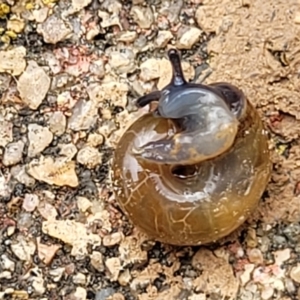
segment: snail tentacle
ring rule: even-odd
[[[140,108],[145,106],[149,104],[154,101],[158,101],[161,96],[162,91],[155,91],[146,95],[139,97],[136,102],[136,106]]]
[[[176,49],[170,49],[168,53],[168,56],[172,66],[172,78],[170,84],[171,86],[175,86],[176,87],[185,85],[187,82],[184,76],[181,64],[180,57]]]

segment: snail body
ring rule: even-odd
[[[228,235],[243,223],[256,208],[269,180],[271,168],[267,136],[258,113],[240,90],[227,83],[218,83],[207,85],[187,83],[182,72],[179,54],[174,48],[168,52],[173,69],[173,77],[170,84],[160,91],[156,91],[137,99],[137,106],[141,107],[158,100],[156,111],[145,114],[131,125],[120,139],[115,152],[113,162],[113,179],[117,189],[116,198],[123,211],[134,224],[153,238],[162,242],[177,245],[196,245],[210,243]]]

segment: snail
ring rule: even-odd
[[[176,245],[199,245],[214,242],[230,234],[242,224],[255,210],[268,183],[271,170],[270,155],[268,149],[268,137],[258,113],[240,89],[228,83],[215,83],[207,85],[186,82],[183,74],[180,55],[177,50],[172,49],[167,53],[173,70],[172,81],[160,91],[155,91],[137,99],[136,105],[141,108],[157,100],[156,110],[147,113],[135,121],[125,132],[118,142],[113,159],[112,178],[116,188],[115,196],[122,210],[136,226],[150,237],[161,242]]]

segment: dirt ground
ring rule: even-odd
[[[300,0],[273,1],[245,0],[195,0],[185,1],[153,0],[149,1],[87,0],[58,1],[54,0],[0,0],[0,259],[0,299],[127,300],[173,299],[202,300],[237,299],[244,300],[276,299],[289,300],[300,299],[300,101],[300,44]],[[210,246],[196,247],[176,247],[152,241],[128,222],[116,202],[110,177],[112,155],[117,142],[127,126],[148,109],[137,110],[134,105],[135,98],[168,84],[170,76],[170,66],[165,54],[171,46],[181,51],[184,70],[188,79],[207,82],[226,81],[240,87],[258,110],[269,133],[273,168],[271,179],[257,210],[245,224],[226,239]]]

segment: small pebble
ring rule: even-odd
[[[46,127],[41,126],[37,124],[29,124],[28,127],[28,141],[29,139],[28,155],[29,157],[33,157],[38,154],[42,152],[52,141],[53,139],[53,135],[51,131]]]
[[[91,73],[95,75],[100,79],[104,77],[105,75],[105,71],[104,64],[103,60],[99,59],[92,62],[91,63],[89,68]]]
[[[23,72],[26,67],[26,62],[25,58],[26,54],[26,48],[22,46],[18,47],[15,47],[10,50],[4,51],[0,51],[0,73],[5,72],[6,72],[15,76],[19,75]]]
[[[74,275],[73,276],[72,280],[74,284],[82,285],[86,283],[86,276],[82,273],[78,273]]]
[[[140,6],[133,6],[130,13],[132,14],[134,20],[138,25],[140,28],[145,29],[149,29],[153,23],[154,22],[154,18],[152,10],[149,6],[144,7]]]
[[[37,23],[41,23],[45,22],[46,18],[47,19],[49,12],[49,8],[47,7],[43,7],[40,9],[33,10],[33,16],[35,19]]]
[[[266,300],[271,299],[274,293],[274,289],[270,286],[265,286],[262,291],[261,294],[261,298],[264,300]]]
[[[111,300],[125,300],[124,296],[120,293],[116,293],[112,295]]]
[[[253,264],[246,264],[244,267],[244,272],[240,275],[240,279],[242,286],[243,286],[250,281],[251,277],[251,274],[254,269],[255,265]]]
[[[103,257],[102,253],[97,251],[93,251],[91,255],[90,254],[91,264],[97,271],[102,272],[104,269]]]
[[[27,67],[25,71],[19,78],[17,82],[17,88],[20,94],[22,101],[32,109],[37,109],[44,99],[50,87],[51,80],[42,67],[41,67],[34,61],[29,61]]]
[[[94,122],[95,124],[98,116],[98,113],[97,108],[92,101],[79,100],[73,109],[72,114],[68,121],[68,127],[73,130],[75,131],[86,130],[93,126]]]
[[[163,1],[162,3],[162,7],[160,11],[161,14],[165,15],[170,23],[176,23],[174,22],[178,21],[179,15],[184,4],[184,1],[182,0],[177,0],[175,1]]]
[[[3,254],[2,256],[1,254],[0,261],[0,265],[2,270],[7,270],[13,272],[15,269],[15,262],[9,258],[7,254]]]
[[[129,284],[132,278],[131,274],[130,273],[129,269],[126,269],[122,272],[121,272],[118,278],[118,281],[120,285],[125,286]]]
[[[295,282],[300,283],[300,265],[298,262],[297,266],[293,267],[290,272],[290,276]]]
[[[252,248],[254,249],[249,249],[249,251],[247,251],[249,259],[250,262],[256,264],[262,264],[264,259],[263,260],[263,256],[260,250],[256,248]]]
[[[43,279],[41,271],[38,268],[37,270],[31,278],[32,286],[35,291],[36,294],[38,295],[42,295],[44,294],[46,289],[44,285],[44,279]],[[33,272],[32,270],[31,272]]]
[[[19,140],[19,141],[8,144],[5,148],[4,154],[3,157],[3,161],[2,161],[5,166],[9,166],[14,165],[21,161],[22,159],[23,152],[24,148],[25,145],[23,141]]]
[[[68,185],[67,186],[75,187],[79,185],[77,174],[75,170],[75,161],[67,161],[62,158],[58,158],[54,160],[51,156],[48,157],[40,156],[40,158],[31,161],[27,166],[27,170],[28,174],[35,178],[37,180],[45,182],[52,185],[54,184],[60,186]]]
[[[81,164],[86,166],[87,167],[92,169],[93,168],[102,163],[102,156],[100,152],[95,148],[90,146],[85,146],[85,147],[79,150],[77,154],[77,161]]]
[[[179,38],[176,45],[178,49],[191,49],[194,45],[196,43],[200,40],[201,35],[202,31],[198,28],[194,27],[188,27],[184,32]]]
[[[0,279],[11,279],[12,277],[12,275],[10,271],[4,271],[0,273]]]
[[[68,143],[70,144],[59,144],[58,146],[60,149],[59,155],[60,153],[60,155],[65,157],[69,160],[73,159],[78,151],[77,150],[76,146],[72,143]]]
[[[155,44],[157,48],[162,48],[166,47],[169,42],[173,37],[172,33],[170,31],[166,30],[163,30],[159,31],[155,40]]]
[[[24,30],[25,24],[25,23],[23,19],[19,19],[16,17],[11,17],[7,22],[7,29],[12,31],[16,33],[20,33]]]
[[[55,282],[59,282],[62,278],[65,272],[65,268],[63,267],[58,267],[58,268],[50,270],[49,271],[49,275],[53,278],[51,279]]]
[[[32,240],[28,239],[27,239],[21,235],[19,235],[17,239],[10,245],[11,249],[14,254],[19,259],[23,261],[30,262],[31,262],[32,255],[34,254],[36,250],[36,246],[34,242]]]
[[[104,236],[103,239],[103,245],[107,247],[110,247],[116,245],[120,243],[124,237],[124,235],[120,232],[116,232],[109,235]]]
[[[275,264],[280,266],[281,265],[286,261],[289,260],[291,252],[291,249],[287,248],[285,249],[276,251],[275,253],[274,251]]]
[[[28,212],[33,212],[38,205],[39,203],[39,197],[37,195],[33,194],[25,194],[24,200],[23,203],[22,208]]]
[[[80,11],[81,10],[90,4],[92,0],[72,0],[72,7],[74,12]]]
[[[62,135],[65,131],[66,127],[66,123],[67,123],[65,115],[60,111],[57,111],[53,113],[49,119],[49,128],[52,133],[58,136]]]
[[[48,245],[40,243],[40,238],[39,238],[37,243],[38,253],[39,258],[45,265],[49,265],[52,261],[56,253],[60,248],[61,247],[60,245],[56,245],[54,244]]]
[[[104,137],[100,134],[92,133],[88,135],[87,144],[93,147],[97,147],[103,144],[104,140]]]
[[[120,32],[120,33],[117,37],[118,41],[123,42],[130,43],[134,42],[137,37],[137,32],[133,31],[126,31],[124,32]]]
[[[70,36],[72,32],[72,28],[70,24],[60,18],[54,14],[53,14],[47,18],[43,23],[38,25],[37,28],[37,32],[42,35],[44,40],[46,43],[55,44],[66,39]]]
[[[132,49],[123,47],[118,51],[112,51],[108,53],[109,57],[109,64],[114,71],[118,74],[127,73],[132,73],[135,71],[136,67],[135,58],[135,54]]]
[[[112,281],[117,281],[119,274],[121,270],[121,262],[119,257],[113,257],[106,259],[105,264],[105,265],[110,275],[111,282]]]
[[[34,185],[35,183],[35,179],[28,175],[25,169],[27,168],[24,166],[18,165],[11,167],[11,175],[19,182],[29,187]]]
[[[4,147],[9,143],[13,141],[13,124],[10,122],[4,120],[0,114],[0,146]]]
[[[107,300],[107,298],[115,293],[115,290],[114,289],[109,287],[110,288],[105,288],[101,290],[96,293],[95,300]]]
[[[75,199],[77,199],[77,205],[80,211],[85,212],[92,207],[92,204],[87,198],[79,196]]]
[[[287,291],[292,294],[293,293],[297,290],[296,289],[294,282],[289,278],[285,278],[285,286]]]
[[[86,300],[87,296],[87,292],[86,289],[85,289],[82,287],[76,287],[76,291],[74,292],[73,297],[72,299],[77,300]]]

